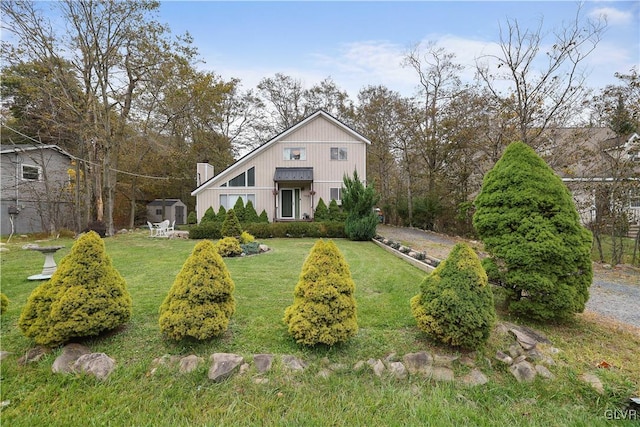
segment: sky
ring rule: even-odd
[[[280,73],[300,80],[306,89],[329,77],[355,101],[359,90],[369,85],[383,85],[405,96],[414,95],[419,82],[415,71],[402,66],[402,57],[415,45],[431,42],[455,54],[455,61],[466,67],[461,77],[471,81],[476,58],[496,52],[501,27],[505,28],[508,20],[516,20],[521,28],[536,29],[541,25],[545,33],[560,28],[575,19],[579,3],[572,1],[349,1],[286,1],[282,2],[260,1],[176,1],[161,1],[159,21],[169,25],[174,34],[190,33],[202,59],[201,69],[214,72],[226,80],[238,77],[244,90],[254,88],[261,79]],[[598,88],[620,82],[614,76],[615,72],[627,73],[634,66],[640,69],[640,1],[587,1],[582,4],[581,16],[596,19],[606,15],[607,28],[600,42],[585,64],[589,77],[588,86]]]

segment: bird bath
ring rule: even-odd
[[[35,246],[28,249],[41,252],[45,257],[45,259],[42,271],[40,274],[29,276],[27,280],[45,280],[51,278],[52,274],[56,271],[57,267],[53,256],[55,252],[56,252],[65,246],[51,246],[45,247]]]

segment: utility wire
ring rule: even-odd
[[[169,177],[160,177],[134,173],[113,168],[109,168],[110,171],[123,174],[142,178],[162,180],[169,180]],[[22,136],[40,145],[47,145],[40,141],[17,130],[9,126],[2,124],[2,126],[21,136]],[[97,163],[78,157],[69,153],[67,153],[72,159],[86,163],[95,166],[100,167],[101,165]],[[16,144],[12,142],[16,146],[21,144]]]

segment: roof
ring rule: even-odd
[[[319,110],[299,122],[276,136],[262,145],[253,150],[242,157],[234,163],[222,171],[214,177],[206,181],[192,191],[191,195],[195,196],[202,191],[214,180],[220,175],[224,174],[233,169],[240,166],[255,157],[266,149],[297,130],[316,118],[321,116],[338,126],[346,132],[365,143],[370,145],[371,143],[368,139],[358,132],[323,110]]]
[[[289,168],[281,167],[277,167],[274,176],[274,182],[289,181],[313,181],[313,167],[293,167]]]
[[[14,144],[10,145],[0,145],[0,153],[5,154],[25,152],[32,151],[48,149],[59,152],[59,153],[72,159],[75,157],[58,146],[53,144]]]
[[[180,203],[184,203],[179,199],[156,199],[146,205],[149,206],[162,206],[164,201],[164,206],[171,206],[179,202]]]

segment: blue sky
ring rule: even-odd
[[[261,79],[279,72],[301,80],[307,88],[329,76],[355,100],[358,90],[367,85],[381,84],[406,96],[412,95],[418,82],[414,71],[401,66],[402,56],[415,44],[431,41],[455,54],[458,62],[468,67],[462,76],[470,79],[473,75],[472,66],[476,57],[495,51],[501,25],[505,25],[507,18],[517,20],[521,27],[536,28],[542,19],[544,29],[550,31],[575,18],[578,3],[571,1],[449,1],[371,2],[359,1],[289,2],[161,1],[160,21],[168,24],[175,34],[190,32],[205,64],[201,68],[219,74],[223,79],[240,78],[244,89],[254,88]],[[583,4],[582,16],[594,18],[607,15],[608,27],[600,43],[586,64],[590,72],[589,86],[600,87],[616,82],[614,72],[627,73],[632,66],[640,67],[640,1],[588,1]]]

